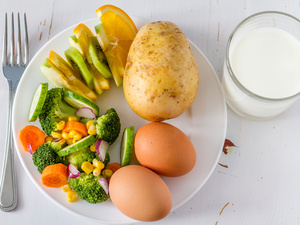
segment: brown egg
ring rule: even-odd
[[[115,206],[124,214],[133,219],[143,221],[154,221],[159,220],[168,215],[172,207],[172,201],[170,192],[164,181],[154,172],[140,165],[128,165],[117,170],[110,179],[109,189],[110,197]]]
[[[174,126],[163,122],[153,122],[147,124],[143,126],[137,131],[134,142],[134,148],[136,156],[139,162],[144,166],[154,171],[160,175],[165,176],[175,177],[184,175],[191,171],[195,165],[196,159],[196,153],[193,145],[188,137],[180,130]]]

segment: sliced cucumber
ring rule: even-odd
[[[99,114],[99,107],[92,101],[82,96],[70,91],[64,91],[63,98],[68,104],[77,109],[79,109],[83,107],[88,107],[92,109],[96,116],[100,115]]]
[[[92,74],[89,70],[86,64],[85,60],[77,48],[71,46],[64,52],[67,60],[76,72],[77,71],[82,76],[87,85],[90,89],[94,89],[94,85],[93,76]]]
[[[95,143],[96,143],[96,138],[92,135],[88,135],[75,143],[67,146],[68,147],[65,147],[56,153],[60,156],[65,156],[77,151],[78,151],[91,145]]]
[[[125,128],[122,136],[121,149],[120,154],[121,160],[121,166],[125,166],[130,164],[132,154],[133,150],[134,134],[134,128],[132,125],[131,127]]]
[[[45,101],[47,95],[48,87],[48,83],[41,83],[36,90],[32,99],[30,108],[29,113],[28,121],[31,122],[35,122],[38,117],[41,111]]]

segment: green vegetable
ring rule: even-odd
[[[121,149],[120,154],[121,162],[121,166],[125,166],[130,164],[133,149],[134,135],[134,127],[133,126],[125,128],[122,136]]]
[[[82,96],[70,91],[64,91],[63,97],[65,102],[66,102],[73,107],[77,109],[79,109],[83,107],[88,107],[92,109],[96,116],[100,115],[99,114],[99,107],[92,101],[83,97]]]
[[[115,109],[111,108],[112,109],[107,110],[105,114],[97,118],[96,125],[96,130],[97,136],[96,134],[97,139],[101,139],[107,141],[110,145],[116,140],[119,135],[121,127],[120,119]]]
[[[48,83],[41,83],[36,90],[32,99],[32,100],[30,108],[28,121],[31,122],[35,122],[42,110],[44,103],[46,99],[48,87]]]
[[[61,147],[62,146],[57,143],[53,142],[48,142],[43,144],[33,153],[32,158],[34,165],[37,166],[38,171],[39,171],[41,174],[45,167],[46,167],[49,165],[60,163],[64,162],[63,161],[62,157],[58,156],[57,151],[59,151]]]
[[[101,176],[95,176],[91,174],[82,173],[79,177],[75,178],[70,178],[69,183],[70,187],[77,193],[80,198],[90,203],[98,203],[103,202],[109,199],[109,195],[105,193],[104,189],[103,189],[98,180]]]
[[[58,123],[62,120],[67,121],[69,116],[75,116],[76,109],[75,109],[67,104],[63,99],[63,89],[61,88],[53,88],[49,90],[48,90],[46,99],[43,106],[42,110],[39,116],[39,120],[42,128],[46,134],[50,136],[52,131],[56,131],[57,129],[56,127]]]
[[[93,76],[88,67],[83,57],[77,48],[71,46],[64,52],[67,60],[74,69],[75,70],[82,76],[87,85],[90,89],[94,89],[95,88],[94,84],[94,80]]]
[[[97,157],[95,156],[98,155],[94,152],[90,151],[89,146],[78,151],[72,153],[66,156],[65,155],[65,160],[67,163],[71,163],[76,166],[79,171],[82,172],[84,172],[81,170],[81,166],[83,162],[88,161],[92,163],[93,159]]]
[[[73,144],[67,146],[59,151],[58,154],[60,156],[65,156],[77,151],[78,151],[91,145],[97,142],[94,136],[93,135],[89,135],[85,137],[78,141]]]

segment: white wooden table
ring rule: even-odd
[[[228,167],[217,165],[211,177],[201,190],[190,200],[161,221],[150,224],[168,224],[177,225],[181,224],[228,225],[243,225],[278,224],[291,225],[300,224],[300,102],[297,102],[289,111],[273,120],[264,122],[249,121],[238,116],[228,109],[228,129],[226,137],[232,141],[237,147],[226,155],[222,153],[219,163]],[[244,18],[259,11],[272,10],[283,11],[300,18],[300,1],[290,0],[275,1],[269,0],[189,0],[185,1],[175,0],[124,0],[120,1],[70,0],[59,1],[51,0],[1,0],[0,15],[0,35],[3,30],[4,12],[27,12],[31,57],[35,54],[46,42],[57,34],[73,24],[95,17],[95,9],[106,3],[113,4],[125,10],[128,14],[153,20],[168,20],[177,24],[186,34],[205,54],[220,78],[222,69],[226,43],[233,28]],[[0,225],[24,224],[37,225],[67,224],[78,225],[87,224],[92,225],[96,223],[71,215],[55,205],[43,196],[29,179],[15,154],[15,158],[18,186],[18,207],[13,211],[7,213],[0,211]],[[7,94],[8,88],[4,78],[0,77],[0,97],[1,101],[0,116],[0,146],[5,144]],[[3,153],[0,152],[0,164],[2,169]]]

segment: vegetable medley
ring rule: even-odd
[[[67,104],[64,100],[64,90],[60,88],[52,88],[46,92],[46,98],[39,115],[39,119],[42,129],[32,125],[27,125],[21,130],[19,138],[25,150],[29,151],[32,155],[32,160],[38,171],[42,174],[41,177],[43,185],[54,188],[61,187],[63,191],[68,192],[67,197],[68,201],[72,202],[78,199],[78,195],[82,199],[90,203],[97,203],[105,201],[109,198],[108,191],[108,183],[109,179],[116,170],[121,167],[119,163],[110,163],[109,146],[115,141],[119,135],[121,126],[120,119],[115,109],[108,109],[106,113],[100,116],[91,118],[77,117],[78,110]]]
[[[120,145],[120,163],[116,162],[110,163],[109,147],[115,142],[121,132],[121,122],[117,112],[114,108],[108,108],[104,114],[100,115],[98,106],[94,101],[105,91],[110,88],[111,79],[119,87],[122,83],[122,77],[119,76],[119,71],[124,71],[124,64],[116,63],[115,59],[120,59],[120,51],[108,52],[103,47],[103,39],[108,39],[101,25],[95,26],[96,36],[85,24],[79,24],[74,30],[74,35],[69,38],[70,47],[65,52],[65,59],[52,50],[47,58],[40,67],[41,72],[54,87],[49,89],[48,83],[40,83],[33,96],[28,117],[29,122],[39,121],[40,127],[32,125],[27,125],[20,131],[19,138],[24,149],[32,155],[32,160],[41,176],[41,181],[46,187],[55,188],[60,188],[67,193],[67,201],[73,202],[80,198],[90,203],[99,203],[109,199],[109,181],[114,172],[122,166],[129,165],[133,146],[134,128],[125,128]],[[127,55],[126,51],[122,50],[123,58]],[[96,14],[101,17],[101,10]],[[102,6],[101,9],[111,6]],[[115,42],[113,46],[119,46]]]

